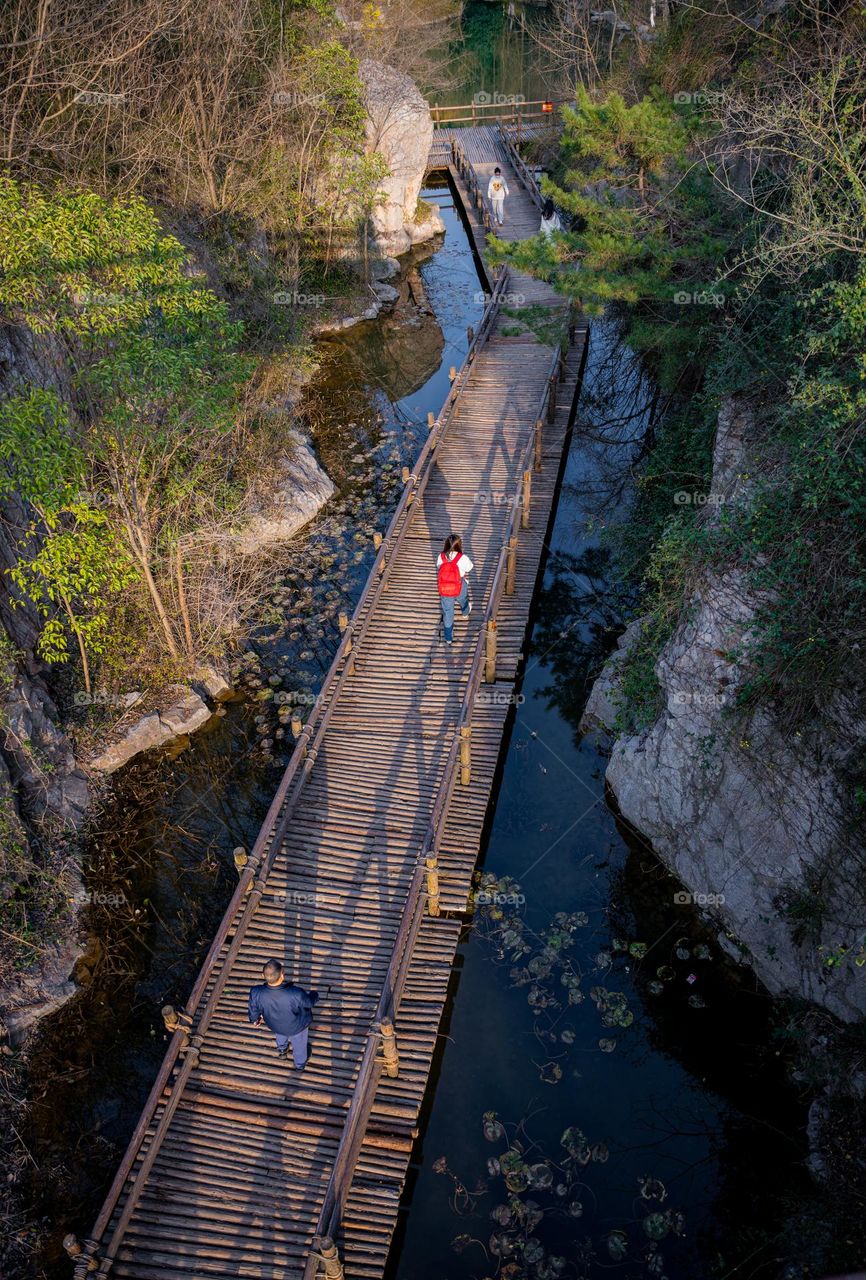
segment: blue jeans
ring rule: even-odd
[[[444,627],[445,640],[450,643],[453,639],[453,629],[455,613],[455,605],[459,603],[462,615],[466,615],[469,610],[469,594],[467,581],[463,579],[460,595],[456,597],[440,597],[441,608]]]
[[[308,1036],[309,1028],[305,1028],[294,1036],[282,1035],[275,1033],[275,1039],[278,1050],[282,1052],[291,1044],[294,1066],[299,1069],[304,1067],[308,1058]]]

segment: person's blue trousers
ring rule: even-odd
[[[462,614],[466,615],[469,610],[469,593],[467,580],[463,579],[460,595],[456,597],[440,597],[442,615],[444,627],[444,638],[447,643],[451,643],[453,639],[453,628],[455,613],[455,605],[459,604]]]
[[[275,1039],[278,1050],[282,1052],[291,1044],[294,1066],[299,1069],[304,1067],[308,1058],[308,1038],[309,1028],[305,1028],[300,1032],[292,1036],[279,1035],[275,1033]]]

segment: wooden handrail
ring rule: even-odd
[[[459,373],[426,440],[389,525],[365,585],[324,680],[313,710],[303,730],[267,813],[252,850],[184,1009],[194,1016],[211,979],[216,977],[191,1036],[180,1030],[174,1032],[158,1074],[87,1244],[96,1246],[107,1229],[182,1050],[187,1054],[155,1129],[148,1150],[102,1258],[113,1259],[172,1116],[198,1055],[195,1039],[202,1036],[227,978],[229,964],[239,949],[244,934],[265,889],[267,877],[294,808],[313,765],[335,701],[351,669],[350,652],[355,660],[369,621],[408,525],[407,514],[417,495],[423,491],[432,467],[432,459],[478,350],[487,339],[508,280],[506,269],[495,285]],[[76,1280],[85,1275],[93,1251],[86,1251],[75,1265]],[[222,963],[218,964],[234,923],[235,929]]]
[[[511,162],[528,193],[537,207],[541,209],[544,202],[535,173],[530,170],[518,149],[507,127],[500,120],[499,125],[500,137],[508,153]]]
[[[556,109],[569,99],[540,99],[525,101],[509,101],[475,102],[450,106],[429,105],[429,109],[435,130],[460,125],[476,125],[507,120],[512,121],[520,133],[523,123],[556,119]]]
[[[482,183],[474,167],[467,157],[462,147],[456,139],[451,139],[452,160],[459,174],[464,178],[471,196],[482,212],[482,219],[486,231],[492,231],[496,225],[492,206],[483,188]]]
[[[471,722],[474,703],[480,687],[487,622],[494,618],[502,594],[508,542],[514,532],[521,495],[520,478],[534,448],[534,434],[530,431],[517,471],[518,483],[511,505],[512,511],[503,545],[499,555],[459,715],[446,760],[443,776],[405,901],[385,981],[354,1087],[352,1097],[314,1236],[334,1238],[338,1230],[368,1118],[374,1104],[380,1064],[376,1057],[379,1024],[383,1019],[397,1014],[414,945],[424,914],[425,896],[423,892],[426,856],[437,853],[449,812],[458,775],[458,759],[461,730]],[[550,394],[562,357],[561,350],[556,349],[534,422],[545,415]],[[307,1258],[303,1280],[314,1280],[316,1273],[316,1253],[311,1251]]]

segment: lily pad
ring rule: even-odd
[[[541,1067],[539,1075],[541,1080],[545,1083],[558,1083],[562,1078],[562,1068],[558,1063],[552,1062],[548,1062]]]
[[[692,1008],[698,1009],[707,1007],[706,1001],[699,994],[693,994],[688,997],[687,1003]]]
[[[491,1218],[501,1226],[506,1227],[512,1222],[512,1214],[508,1205],[504,1204],[499,1204],[491,1212]]]
[[[565,1028],[561,1033],[560,1038],[563,1044],[572,1045],[575,1041],[575,1031],[569,1028]]]
[[[614,1051],[616,1047],[616,1040],[612,1038],[603,1038],[598,1041],[598,1045],[601,1051],[605,1053],[610,1053]]]
[[[648,948],[646,943],[638,941],[629,944],[628,950],[630,955],[637,959],[642,959],[646,956]]]
[[[626,1233],[618,1229],[611,1231],[607,1239],[607,1247],[610,1257],[615,1261],[621,1261],[625,1259],[628,1251],[628,1238]]]
[[[656,971],[657,978],[664,982],[668,982],[675,978],[675,972],[671,966],[665,965],[661,965]]]
[[[592,1146],[591,1151],[591,1158],[594,1162],[601,1163],[606,1163],[609,1158],[609,1150],[605,1143],[597,1143]]]
[[[491,1254],[496,1257],[508,1257],[512,1255],[514,1251],[514,1245],[508,1234],[504,1232],[494,1232],[490,1237],[488,1243],[488,1247]]]
[[[553,1175],[549,1166],[542,1162],[530,1166],[528,1171],[531,1184],[535,1189],[547,1189],[552,1185],[553,1179]]]
[[[530,1237],[525,1242],[522,1249],[523,1261],[530,1265],[536,1265],[544,1258],[544,1250],[540,1241],[536,1238]]]
[[[646,1176],[639,1179],[640,1194],[643,1199],[663,1201],[666,1197],[667,1193],[664,1184],[658,1179],[650,1176]]]
[[[505,1130],[503,1125],[498,1119],[495,1112],[489,1111],[484,1114],[483,1121],[483,1131],[485,1139],[489,1141],[497,1141],[505,1136]]]
[[[664,1239],[669,1234],[670,1226],[666,1214],[656,1212],[648,1215],[643,1219],[643,1228],[647,1236],[651,1239],[657,1241]]]
[[[451,1247],[454,1252],[461,1253],[465,1250],[468,1245],[472,1243],[473,1237],[464,1233],[453,1238],[451,1242]]]
[[[653,980],[647,983],[647,989],[650,994],[657,995],[661,994],[664,989],[664,984],[657,980]]]

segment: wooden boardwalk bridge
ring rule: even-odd
[[[466,360],[412,470],[353,616],[344,620],[340,645],[248,860],[184,1011],[163,1011],[172,1034],[167,1054],[94,1229],[84,1241],[66,1238],[77,1280],[93,1275],[150,1280],[380,1278],[386,1265],[496,771],[583,362],[585,337],[550,286],[504,271],[490,282],[490,299]],[[537,192],[498,130],[461,130],[459,144],[437,132],[430,168],[450,167],[479,247],[483,249],[487,174],[499,162],[511,188],[505,234],[515,239],[538,230]],[[326,995],[315,1010],[309,1063],[301,1074],[276,1057],[271,1034],[248,1025],[245,1000],[267,957],[282,957],[291,978]],[[456,622],[453,648],[438,643],[434,558],[451,530],[459,531],[474,562],[472,614]],[[500,310],[506,297],[511,311],[542,305],[556,310],[568,339],[554,349]]]

